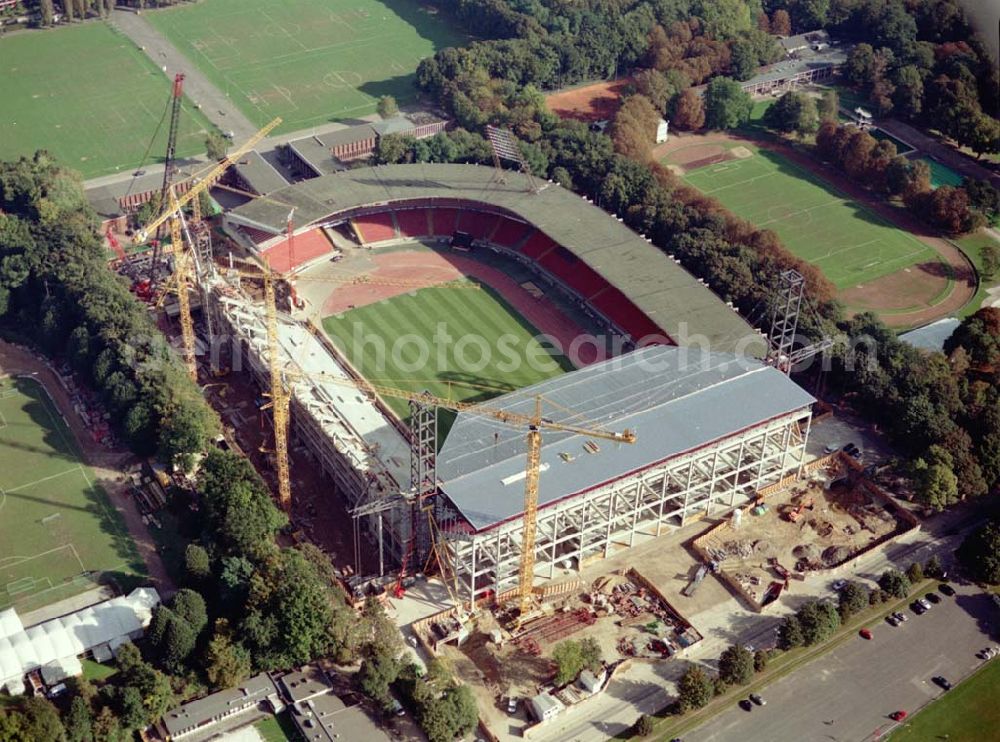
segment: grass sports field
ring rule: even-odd
[[[414,99],[416,92],[412,82],[418,62],[441,48],[460,44],[464,38],[426,5],[410,0],[208,0],[200,3],[156,11],[147,15],[156,28],[195,64],[259,126],[279,115],[285,120],[278,131],[289,131],[373,113],[378,96],[393,95],[400,103]]]
[[[536,338],[539,332],[497,295],[485,286],[480,290],[456,289],[445,284],[416,291],[325,318],[322,327],[364,376],[374,382],[381,381],[415,391],[427,390],[436,395],[464,401],[479,401],[550,378],[573,368],[564,356],[553,356]],[[403,418],[409,417],[406,400],[388,399],[387,403]],[[355,341],[372,335],[375,341]]]
[[[921,262],[938,259],[933,250],[910,235],[885,222],[877,215],[780,155],[766,150],[754,150],[751,158],[734,159],[693,170],[684,176],[691,185],[719,200],[725,207],[759,227],[773,229],[792,253],[817,266],[840,289],[851,287],[898,271]]]
[[[112,508],[103,489],[93,484],[91,472],[82,463],[71,434],[38,383],[23,379],[0,379],[0,610],[13,605],[22,613],[73,595],[93,587],[97,572],[113,572],[124,578],[144,574],[144,565],[117,512]]]
[[[0,159],[12,159],[44,148],[86,177],[137,169],[164,114],[170,93],[171,81],[130,40],[105,23],[91,22],[80,25],[44,31],[14,34],[0,41]],[[204,138],[210,124],[197,112],[186,109],[181,120],[178,144],[178,154],[189,155],[204,152]],[[165,121],[151,149],[156,162],[166,147],[167,125]]]
[[[1000,706],[997,702],[997,690],[1000,685],[1000,661],[992,660],[987,665],[943,695],[905,722],[890,738],[894,742],[904,741],[947,740],[951,742],[976,742],[987,739],[995,739],[995,732],[1000,726]]]

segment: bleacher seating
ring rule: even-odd
[[[258,245],[274,238],[276,235],[272,233],[243,225],[239,225],[237,228],[239,232],[245,235],[253,244]]]
[[[329,238],[322,229],[313,229],[306,233],[295,235],[293,247],[294,254],[290,251],[288,241],[285,240],[269,249],[263,254],[271,269],[280,273],[285,273],[299,266],[332,252],[333,246]]]
[[[611,287],[598,293],[591,302],[594,307],[637,340],[647,336],[663,334],[661,329],[616,288]]]
[[[510,219],[502,218],[491,239],[492,243],[510,248],[516,248],[532,229],[531,225]]]
[[[428,217],[428,210],[423,208],[415,209],[404,209],[396,211],[396,217],[400,232],[400,236],[405,237],[416,238],[429,236],[431,233]]]
[[[354,218],[352,221],[354,228],[363,244],[371,244],[390,240],[397,237],[392,212],[383,212]]]
[[[524,244],[521,249],[524,254],[533,259],[538,260],[558,245],[546,235],[540,232],[535,232]]]
[[[462,212],[458,220],[457,226],[457,230],[470,234],[474,239],[481,240],[489,239],[495,229],[499,217],[494,214],[489,214],[477,211],[467,210]]]
[[[431,217],[433,225],[432,233],[434,236],[451,237],[454,233],[460,212],[456,209],[450,208],[438,208],[431,211]]]
[[[577,257],[561,246],[557,246],[554,250],[550,251],[538,261],[541,266],[583,298],[587,299],[608,286],[607,282],[598,274]]]

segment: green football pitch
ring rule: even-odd
[[[144,574],[145,567],[118,513],[112,508],[104,491],[94,483],[91,471],[83,465],[71,434],[39,383],[24,379],[1,379],[0,384],[0,611],[13,605],[22,613],[73,595],[93,587],[101,572],[127,578]]]
[[[380,95],[393,95],[400,104],[416,97],[413,79],[418,62],[441,48],[461,44],[465,38],[428,6],[411,0],[207,0],[201,3],[160,10],[147,15],[156,28],[194,63],[258,126],[280,115],[284,120],[279,133],[371,114]]]
[[[150,143],[166,111],[172,82],[130,40],[105,23],[91,22],[75,26],[15,34],[0,41],[0,159],[12,159],[45,148],[64,164],[90,177],[138,168],[148,148],[152,154],[151,161],[159,161],[166,147],[168,121],[164,120],[155,140]],[[178,153],[183,156],[204,152],[205,133],[211,124],[197,111],[185,110],[179,128]]]
[[[445,284],[412,292],[326,318],[322,322],[326,332],[361,374],[374,383],[379,382],[417,392],[426,390],[436,395],[460,401],[478,402],[558,375],[573,369],[566,356],[554,354],[537,339],[539,332],[496,294],[485,286],[481,290],[457,289]],[[387,398],[386,402],[403,419],[409,416],[407,401]]]
[[[756,150],[750,158],[731,160],[693,170],[683,177],[688,183],[718,200],[728,209],[759,227],[773,230],[792,253],[817,266],[837,288],[842,289],[865,283],[925,261],[938,260],[936,253],[911,235],[893,226],[868,209],[780,155],[766,150]]]

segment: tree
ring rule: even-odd
[[[211,564],[209,554],[205,548],[197,544],[192,543],[187,545],[185,552],[185,569],[188,575],[197,582],[203,582],[211,577]]]
[[[752,102],[749,95],[744,91],[736,81],[726,77],[714,77],[708,85],[705,92],[705,103],[706,123],[710,129],[730,129],[738,127],[748,121],[752,107]]]
[[[653,734],[655,727],[654,718],[648,714],[641,714],[633,726],[633,734],[638,737],[647,737]]]
[[[839,591],[839,609],[842,620],[845,620],[851,616],[861,611],[870,605],[869,589],[856,582],[850,581]]]
[[[384,95],[379,98],[377,105],[377,112],[380,117],[384,119],[390,118],[397,115],[399,111],[397,103],[394,97],[390,95]]]
[[[980,368],[993,369],[1000,367],[1000,307],[983,307],[971,316],[965,318],[945,342],[944,351],[951,356],[959,347],[965,350],[971,363]]]
[[[202,662],[209,683],[216,689],[221,689],[234,687],[250,676],[251,668],[251,660],[248,651],[238,643],[234,643],[229,636],[223,633],[216,633],[206,646]]]
[[[993,243],[987,243],[979,250],[982,258],[983,272],[984,277],[989,278],[995,277],[1000,269],[1000,247]]]
[[[906,572],[907,579],[913,584],[921,582],[924,578],[923,566],[918,562],[912,562]]]
[[[759,673],[765,670],[769,659],[767,650],[757,649],[754,653],[754,663],[753,661],[754,672]]]
[[[778,636],[778,645],[781,649],[786,650],[798,647],[803,646],[804,642],[804,638],[802,626],[797,615],[790,615],[785,618],[779,627]]]
[[[950,234],[962,234],[979,228],[984,222],[982,215],[971,210],[967,193],[964,189],[943,185],[926,194],[914,204],[916,210],[931,224]]]
[[[803,641],[806,646],[811,646],[823,641],[833,634],[840,625],[840,616],[836,608],[830,603],[823,601],[809,601],[799,608],[796,615],[801,626]]]
[[[655,142],[657,128],[660,116],[650,100],[641,94],[636,94],[626,99],[619,108],[608,128],[608,132],[616,151],[636,161],[648,160],[651,148]]]
[[[988,220],[993,221],[1000,215],[1000,190],[987,181],[965,177],[962,182],[962,187],[967,193],[971,207],[982,213]],[[988,245],[995,246],[992,242]]]
[[[928,462],[923,458],[919,458],[914,464],[915,484],[915,495],[917,500],[925,505],[934,509],[939,512],[958,501],[958,480],[950,464],[940,460]],[[947,457],[949,463],[951,459],[947,452],[943,452]],[[930,448],[939,448],[934,445]]]
[[[927,561],[923,568],[923,572],[926,577],[933,579],[941,579],[944,573],[944,571],[940,559],[937,554],[933,554]]]
[[[205,141],[206,155],[211,160],[219,161],[226,157],[229,144],[229,140],[219,132],[212,130],[206,136]]]
[[[913,118],[920,114],[922,110],[924,91],[923,78],[915,65],[906,65],[896,70],[894,80],[895,88],[893,94],[894,109],[907,118]]]
[[[674,106],[671,121],[672,126],[681,131],[694,131],[700,129],[705,123],[704,103],[702,97],[692,89],[686,89],[679,95]]]
[[[703,708],[714,697],[714,684],[712,679],[699,665],[689,664],[678,683],[678,702],[683,710]]]
[[[966,537],[956,552],[956,556],[968,575],[977,582],[989,584],[1000,584],[1000,523],[994,520],[974,531]]]
[[[970,121],[960,131],[959,141],[976,153],[977,159],[981,158],[983,154],[995,154],[1000,152],[1000,121],[982,112],[972,117]]]
[[[911,584],[908,578],[902,573],[894,569],[888,569],[882,573],[878,581],[880,588],[893,597],[900,599],[906,598],[911,589]]]
[[[752,680],[754,673],[754,654],[741,645],[732,645],[724,650],[719,660],[719,676],[729,684],[738,685],[746,685]]]
[[[830,89],[823,93],[818,109],[820,120],[837,122],[839,117],[839,96],[836,90]]]
[[[819,126],[819,116],[814,97],[793,91],[789,91],[784,94],[765,111],[764,121],[769,127],[786,132],[795,132],[802,136],[817,130]]]
[[[377,702],[387,711],[392,705],[392,697],[389,691],[389,686],[396,680],[402,668],[398,660],[390,654],[376,652],[369,655],[363,660],[357,675],[357,680],[360,690]]]
[[[745,81],[754,76],[758,66],[758,57],[756,48],[752,42],[744,38],[738,38],[732,42],[731,47],[730,72],[735,80]]]
[[[204,598],[196,591],[186,588],[178,591],[173,597],[172,606],[174,613],[188,624],[196,636],[200,634],[207,624],[207,611]]]
[[[148,722],[148,714],[143,702],[142,695],[137,688],[126,686],[118,689],[117,698],[117,709],[121,722],[125,728],[133,730],[145,727]]]
[[[18,709],[22,717],[22,727],[25,740],[43,740],[56,742],[65,739],[66,731],[61,720],[57,708],[49,701],[40,697],[29,697],[20,703]]]
[[[573,681],[583,669],[588,668],[594,671],[598,670],[602,661],[601,649],[594,639],[589,638],[580,641],[568,640],[558,643],[552,653],[552,658],[557,666],[555,681],[557,685],[563,685]]]
[[[54,11],[53,0],[40,0],[39,5],[39,9],[41,20],[41,25],[47,27],[52,25],[54,16]]]
[[[849,52],[845,67],[845,73],[849,81],[858,86],[870,86],[873,80],[873,72],[875,65],[875,50],[869,43],[859,43]]]
[[[784,9],[778,9],[773,12],[770,24],[770,33],[780,36],[787,36],[791,35],[791,21],[788,11]]]

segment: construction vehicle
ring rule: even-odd
[[[805,510],[811,510],[814,506],[814,501],[812,497],[801,500],[795,507],[785,513],[788,520],[793,523],[797,523]]]

